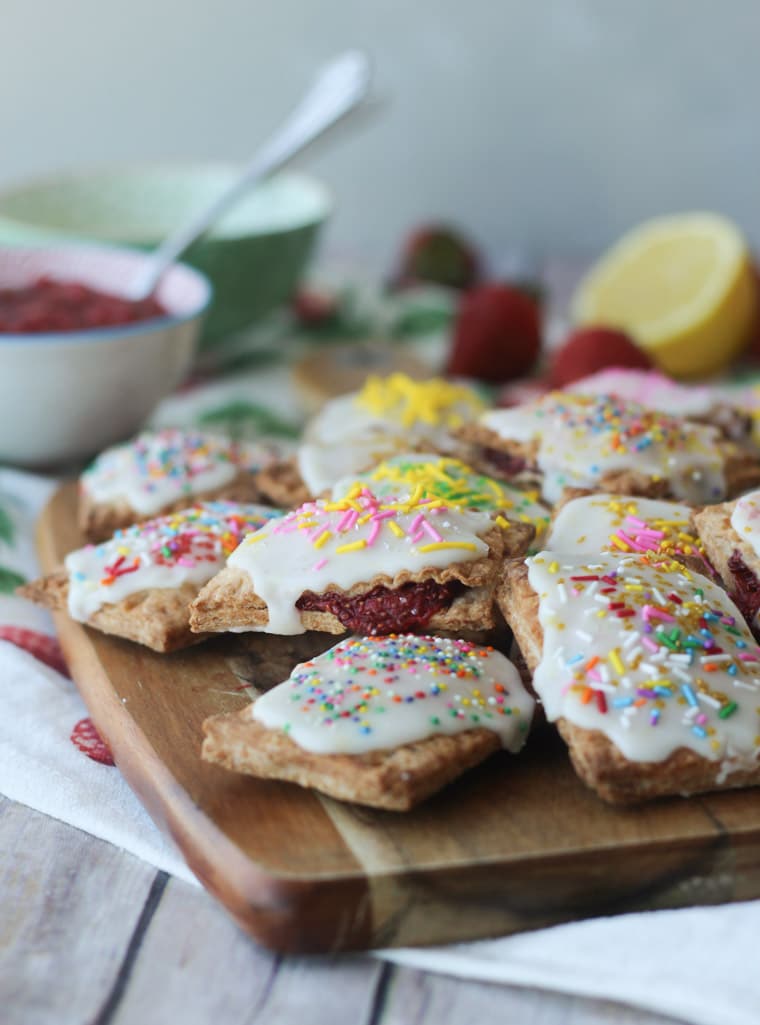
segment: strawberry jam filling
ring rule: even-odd
[[[153,296],[138,301],[99,291],[85,284],[60,281],[46,277],[40,277],[29,285],[20,288],[0,289],[0,333],[28,333],[61,332],[113,326],[120,326],[165,316],[167,312]]]
[[[349,630],[355,633],[380,635],[406,631],[426,626],[435,613],[449,607],[457,595],[463,591],[463,585],[457,581],[442,584],[434,581],[406,583],[394,589],[379,585],[364,594],[350,597],[332,590],[318,595],[310,591],[302,593],[295,606],[302,611],[322,611],[331,613]]]
[[[489,447],[483,447],[482,452],[483,456],[500,476],[508,478],[513,477],[527,470],[532,468],[526,459],[520,456],[510,454],[501,450]]]
[[[732,575],[734,587],[732,595],[738,607],[749,624],[754,628],[754,618],[760,608],[760,581],[754,571],[749,568],[739,551],[735,549],[728,561],[728,567]]]

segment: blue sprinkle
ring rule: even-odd
[[[698,707],[698,702],[693,690],[689,684],[683,684],[681,687],[681,691],[689,704],[693,707]]]
[[[633,704],[634,700],[632,697],[622,697],[613,699],[612,703],[613,707],[618,708],[628,707]]]
[[[692,732],[697,736],[702,739],[706,738],[707,734],[703,727],[695,724],[692,728]]]

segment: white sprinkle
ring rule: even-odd
[[[613,684],[604,682],[594,681],[594,689],[603,691],[607,693],[616,693],[617,689]]]
[[[599,594],[601,595],[594,595],[594,600],[599,603],[605,605],[605,606],[609,604],[609,600],[607,596]]]
[[[720,701],[719,701],[708,694],[700,691],[696,691],[696,696],[698,700],[709,705],[714,708],[719,708],[721,705]]]
[[[564,583],[559,583],[557,586],[557,592],[559,596],[560,600],[563,604],[567,603],[568,598],[566,589]]]
[[[716,655],[700,656],[700,661],[703,665],[709,662],[715,662],[715,663],[728,661],[732,661],[734,656],[730,654],[720,654]]]
[[[628,659],[633,662],[635,659],[643,654],[643,648],[639,644],[628,653]]]
[[[666,603],[665,599],[659,590],[655,587],[653,587],[652,592],[654,596],[657,600],[660,605],[665,605]]]
[[[692,659],[691,655],[683,653],[671,653],[669,656],[669,662],[677,662],[685,664],[690,664]]]
[[[698,706],[689,706],[684,713],[684,718],[689,721],[696,717],[697,714],[699,714],[699,710]]]
[[[672,667],[672,674],[684,682],[688,683],[692,683],[692,678],[690,674],[681,669],[677,667]]]
[[[748,683],[741,681],[734,677],[732,680],[733,684],[738,688],[747,690],[752,691],[756,690],[756,684],[752,683]]]
[[[604,683],[608,683],[610,678],[610,674],[607,665],[603,663],[599,667],[598,671]]]
[[[657,667],[648,662],[641,662],[639,665],[639,669],[653,675],[657,672]]]
[[[575,633],[581,640],[589,644],[593,639],[592,635],[584,631],[580,630],[576,630]]]
[[[589,597],[594,597],[595,593],[599,586],[600,581],[597,580],[592,582],[589,586],[586,591],[586,595]]]
[[[640,634],[634,631],[625,640],[622,645],[626,649],[627,649],[638,640],[640,640]]]

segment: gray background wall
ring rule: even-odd
[[[752,0],[326,0],[0,0],[0,184],[62,167],[147,158],[242,158],[296,98],[318,63],[347,45],[365,45],[375,56],[382,110],[330,150],[316,154],[307,165],[333,187],[340,205],[327,239],[330,249],[384,265],[407,226],[437,216],[461,222],[493,253],[524,246],[538,253],[592,251],[644,216],[673,209],[714,207],[736,217],[756,244],[760,237],[760,2]]]

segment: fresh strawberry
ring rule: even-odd
[[[292,302],[292,308],[295,315],[302,326],[306,328],[318,327],[330,322],[335,318],[338,312],[338,301],[336,297],[327,292],[321,292],[314,289],[301,288],[294,296]]]
[[[457,232],[447,227],[433,225],[416,230],[408,238],[403,248],[394,282],[395,286],[401,288],[422,282],[429,282],[459,289],[471,288],[480,277],[479,260],[474,247]]]
[[[69,672],[58,641],[52,636],[36,631],[25,628],[6,625],[0,625],[0,640],[9,642],[26,651],[37,659],[64,676],[68,676]]]
[[[492,283],[476,287],[464,295],[458,312],[447,370],[450,375],[471,377],[496,383],[501,383],[522,377],[529,373],[537,362],[541,347],[541,324],[540,311],[536,302],[519,289],[502,284]]]
[[[93,760],[105,765],[113,766],[115,763],[109,748],[98,732],[91,718],[85,718],[76,723],[71,733],[70,738],[74,746]]]
[[[552,358],[549,374],[552,388],[565,388],[573,382],[611,367],[652,369],[653,365],[648,355],[639,348],[624,331],[612,328],[591,326],[578,329],[571,333]]]

